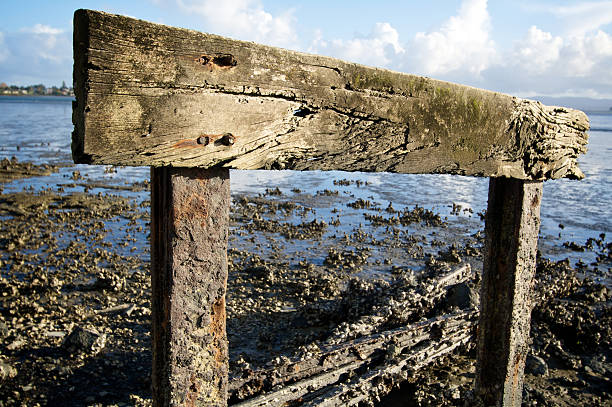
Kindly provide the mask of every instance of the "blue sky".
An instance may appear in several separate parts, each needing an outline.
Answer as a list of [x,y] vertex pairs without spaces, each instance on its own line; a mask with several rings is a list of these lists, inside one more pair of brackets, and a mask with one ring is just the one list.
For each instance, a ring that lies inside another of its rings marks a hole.
[[561,0],[505,1],[470,0],[402,1],[321,1],[295,2],[263,0],[154,0],[26,1],[3,3],[0,18],[0,82],[22,85],[40,83],[50,86],[71,81],[72,61],[72,14],[76,8],[90,8],[139,18],[302,51],[332,56],[355,62],[423,75],[522,96],[544,95],[559,96],[612,97],[612,1],[565,1]]

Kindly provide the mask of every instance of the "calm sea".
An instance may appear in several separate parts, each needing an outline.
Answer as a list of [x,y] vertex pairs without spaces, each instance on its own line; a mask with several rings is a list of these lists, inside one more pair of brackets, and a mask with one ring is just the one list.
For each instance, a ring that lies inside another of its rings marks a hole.
[[[433,210],[459,222],[468,234],[482,228],[482,223],[476,214],[486,208],[488,179],[440,175],[413,175],[378,173],[306,172],[280,171],[231,171],[231,188],[234,195],[246,193],[252,194],[263,193],[268,188],[278,188],[290,198],[292,189],[298,188],[313,195],[324,190],[337,191],[347,199],[313,201],[317,217],[332,219],[334,207],[342,207],[347,214],[346,202],[360,197],[378,202],[383,209],[391,202],[396,209],[417,205]],[[571,241],[583,244],[589,238],[598,238],[601,233],[605,233],[609,242],[612,237],[612,114],[605,112],[587,112],[591,121],[591,128],[588,153],[580,159],[580,166],[587,178],[581,181],[559,180],[546,182],[544,186],[540,248],[547,257],[558,259],[570,256],[572,261],[582,260],[588,263],[594,258],[592,253],[573,252],[562,248],[562,242]],[[4,186],[5,193],[29,189],[34,191],[67,183],[75,170],[90,180],[122,185],[145,180],[150,176],[148,168],[127,167],[108,172],[109,167],[73,165],[71,161],[71,98],[59,97],[0,97],[0,159],[15,157],[22,161],[63,165],[59,173],[50,176],[16,181]],[[360,187],[334,185],[333,181],[340,179],[357,180],[368,184]],[[120,193],[139,200],[148,199],[148,192],[119,192],[112,190],[113,194]],[[453,203],[469,209],[461,219],[451,213]],[[360,214],[347,220],[356,224],[365,222]],[[345,230],[356,227],[343,222]],[[82,186],[73,188],[82,192]],[[103,194],[112,192],[102,189]]]

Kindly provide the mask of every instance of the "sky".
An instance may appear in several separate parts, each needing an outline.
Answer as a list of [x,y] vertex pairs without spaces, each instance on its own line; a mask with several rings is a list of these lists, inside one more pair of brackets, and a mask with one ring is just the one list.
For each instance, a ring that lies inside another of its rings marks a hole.
[[52,0],[32,0],[14,1],[2,0],[0,19],[0,82],[17,85],[44,84],[48,86],[72,83],[72,14],[78,8],[95,9],[169,25],[183,27],[300,51],[331,56],[353,62],[431,77],[525,97],[538,95],[568,97],[612,98],[612,1],[528,0],[462,0],[402,1],[372,0],[290,2],[277,0]]

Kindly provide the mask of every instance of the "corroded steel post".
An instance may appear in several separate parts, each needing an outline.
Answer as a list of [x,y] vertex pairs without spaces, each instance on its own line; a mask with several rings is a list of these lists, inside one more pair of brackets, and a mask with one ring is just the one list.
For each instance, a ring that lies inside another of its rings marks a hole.
[[152,168],[151,241],[152,271],[152,327],[153,361],[152,382],[154,406],[227,406],[228,351],[226,329],[225,299],[227,280],[227,248],[230,198],[229,170],[224,168],[203,169],[162,167]]
[[540,204],[542,193],[542,182],[534,182],[503,178],[490,178],[489,198],[485,229],[486,235],[481,296],[481,311],[478,334],[478,357],[475,388],[477,398],[486,406],[521,406],[525,358],[528,352],[528,343],[530,327],[531,300],[530,296],[536,264],[537,242],[540,223]]

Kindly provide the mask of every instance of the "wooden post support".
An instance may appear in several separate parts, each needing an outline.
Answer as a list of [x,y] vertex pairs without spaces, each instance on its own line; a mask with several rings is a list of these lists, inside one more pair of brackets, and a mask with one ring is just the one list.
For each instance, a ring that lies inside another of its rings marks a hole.
[[225,168],[202,169],[161,167],[151,169],[152,191],[151,220],[153,373],[152,378],[153,398],[155,406],[227,406],[228,352],[226,329],[225,297],[227,281],[227,249],[230,199],[229,170]]
[[489,197],[485,229],[486,235],[481,296],[481,311],[478,334],[478,355],[476,379],[476,398],[486,406],[520,406],[522,397],[523,375],[525,361],[528,351],[531,305],[530,293],[536,264],[537,242],[540,223],[540,204],[542,193],[542,182],[500,178],[490,178]]

